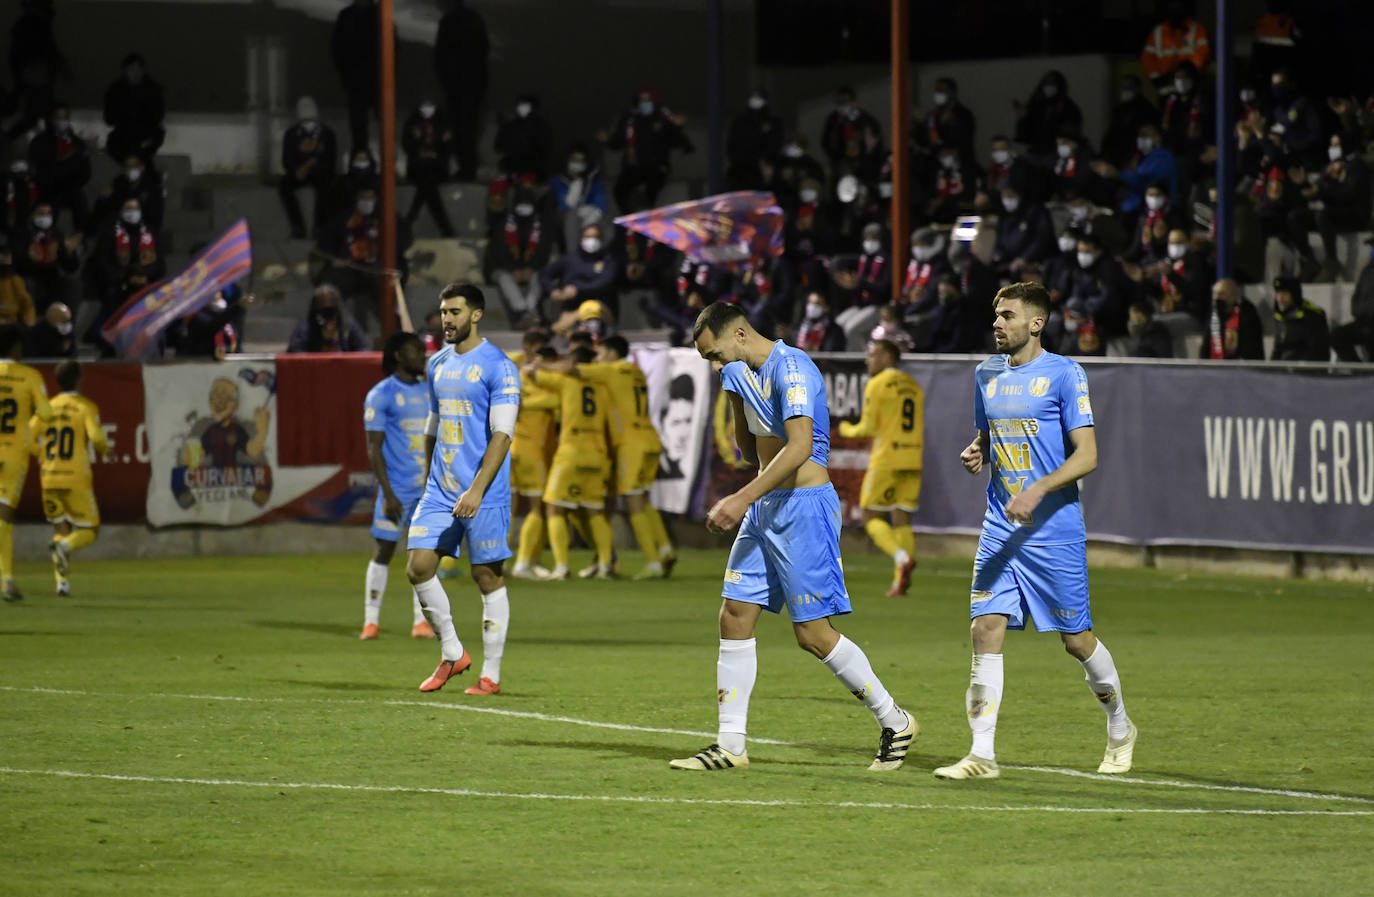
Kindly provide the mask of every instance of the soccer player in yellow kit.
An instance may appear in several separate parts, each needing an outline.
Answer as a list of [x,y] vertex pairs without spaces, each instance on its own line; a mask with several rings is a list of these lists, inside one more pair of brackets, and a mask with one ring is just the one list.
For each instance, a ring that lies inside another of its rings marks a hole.
[[88,446],[93,446],[97,456],[106,456],[111,450],[101,425],[97,405],[79,394],[82,377],[80,365],[72,360],[58,365],[55,376],[60,392],[51,402],[52,418],[45,426],[36,415],[31,422],[40,469],[44,514],[55,530],[50,546],[56,581],[56,594],[63,598],[70,594],[69,570],[71,553],[96,541],[101,521],[94,493]]
[[31,418],[46,422],[53,418],[42,378],[35,369],[18,362],[22,356],[23,330],[16,324],[0,325],[0,578],[3,582],[3,600],[15,603],[23,598],[13,579],[13,524],[30,463],[32,450]]
[[615,493],[625,498],[627,515],[637,542],[647,562],[645,569],[635,576],[636,580],[666,577],[677,560],[665,526],[657,510],[648,500],[648,493],[656,476],[662,446],[649,414],[647,381],[643,372],[629,357],[629,345],[623,336],[613,335],[601,341],[597,348],[596,363],[577,365],[577,372],[583,379],[604,386],[611,403],[611,446],[613,451]]
[[856,424],[840,423],[839,435],[846,438],[873,436],[869,466],[862,483],[860,503],[865,519],[865,529],[876,545],[894,559],[894,579],[887,596],[905,595],[916,563],[914,555],[915,537],[910,525],[911,514],[916,510],[920,493],[923,447],[923,392],[915,380],[895,367],[901,355],[899,348],[889,340],[875,340],[868,347],[866,364],[870,379],[866,385],[861,419]]
[[[561,430],[548,481],[542,497],[548,513],[547,528],[555,563],[550,579],[563,580],[569,576],[569,546],[568,511],[585,514],[597,558],[592,575],[599,579],[609,579],[611,575],[612,533],[604,512],[610,468],[606,433],[610,403],[603,387],[575,375],[541,368],[537,362],[526,366],[525,375],[543,388],[559,394]],[[582,346],[573,352],[572,359],[575,364],[585,364],[595,361],[595,351]]]
[[[513,496],[519,495],[528,498],[529,510],[520,529],[515,562],[509,575],[516,579],[544,578],[549,573],[537,564],[546,539],[545,510],[543,499],[556,440],[555,428],[560,402],[559,394],[534,384],[531,377],[522,379],[520,407],[511,448],[511,481]],[[522,357],[557,360],[557,351],[550,347],[542,346]]]

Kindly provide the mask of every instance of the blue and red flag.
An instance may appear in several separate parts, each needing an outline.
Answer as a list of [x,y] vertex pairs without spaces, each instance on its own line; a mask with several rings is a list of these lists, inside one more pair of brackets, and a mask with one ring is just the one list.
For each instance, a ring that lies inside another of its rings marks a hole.
[[186,269],[174,277],[148,286],[133,296],[111,316],[102,329],[102,336],[126,359],[142,358],[152,353],[163,330],[173,322],[196,312],[210,301],[218,292],[252,271],[251,243],[246,219],[241,219],[198,254]]
[[682,251],[694,260],[733,269],[739,265],[763,261],[783,253],[783,214],[771,192],[739,191],[676,204],[616,218],[615,223]]

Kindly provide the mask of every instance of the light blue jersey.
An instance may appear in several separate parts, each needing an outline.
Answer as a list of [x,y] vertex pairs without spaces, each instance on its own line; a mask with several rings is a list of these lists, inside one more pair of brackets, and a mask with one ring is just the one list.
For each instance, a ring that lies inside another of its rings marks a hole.
[[1044,351],[1032,361],[1014,368],[1007,365],[1007,355],[996,355],[979,365],[975,373],[975,426],[989,434],[992,466],[983,537],[994,540],[1015,537],[1019,544],[1048,545],[1086,541],[1086,531],[1076,482],[1045,495],[1035,510],[1030,523],[1019,526],[1007,518],[1004,508],[1013,495],[1059,468],[1073,449],[1070,431],[1094,425],[1086,376],[1082,367],[1073,360]]
[[[429,360],[427,378],[430,390],[430,410],[438,416],[439,425],[425,496],[448,500],[450,507],[475,479],[492,434],[488,414],[493,406],[505,404],[519,405],[520,379],[517,368],[501,350],[484,339],[472,351],[458,355],[451,344],[438,352]],[[508,507],[510,502],[508,454],[485,494],[482,507]]]
[[[740,361],[726,365],[721,372],[723,389],[740,394],[751,418],[749,422],[756,435],[771,435],[781,439],[787,439],[785,424],[789,418],[808,417],[813,421],[811,460],[824,467],[828,466],[830,424],[825,383],[816,365],[804,351],[778,341],[757,373]],[[753,429],[756,425],[766,429],[766,434]]]
[[425,450],[425,422],[430,409],[429,389],[424,379],[409,385],[393,375],[377,383],[368,393],[364,405],[364,431],[383,433],[382,455],[393,491],[403,504],[409,505],[418,499],[424,488]]

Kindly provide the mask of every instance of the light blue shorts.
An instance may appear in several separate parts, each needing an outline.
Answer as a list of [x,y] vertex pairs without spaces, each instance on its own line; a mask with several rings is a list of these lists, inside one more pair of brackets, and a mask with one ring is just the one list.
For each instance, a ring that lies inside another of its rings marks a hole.
[[839,551],[840,507],[837,493],[831,483],[820,486],[770,492],[752,505],[743,519],[728,560],[722,594],[724,598],[763,606],[773,613],[779,613],[785,604],[793,622],[803,622],[851,612]]
[[508,543],[510,523],[510,506],[506,505],[490,507],[483,505],[472,519],[453,517],[452,510],[456,500],[427,489],[416,508],[408,531],[408,549],[432,549],[445,556],[459,557],[462,539],[467,538],[470,564],[488,564],[502,561],[512,556]]
[[402,502],[402,512],[399,522],[393,522],[385,516],[383,496],[379,488],[375,503],[371,534],[374,538],[383,541],[398,542],[402,533],[407,531],[420,498],[419,494],[413,496],[397,495],[398,499]]
[[991,541],[985,532],[980,539],[975,559],[970,601],[970,618],[991,614],[1007,615],[1009,629],[1024,630],[1028,616],[1036,630],[1074,633],[1091,629],[1086,551],[1086,542],[1046,545],[1027,545],[1014,537]]

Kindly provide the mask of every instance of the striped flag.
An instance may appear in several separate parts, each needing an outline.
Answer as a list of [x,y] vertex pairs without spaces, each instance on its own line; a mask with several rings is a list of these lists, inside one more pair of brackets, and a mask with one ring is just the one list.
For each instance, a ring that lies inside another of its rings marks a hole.
[[102,335],[124,359],[137,359],[151,354],[162,331],[173,322],[196,312],[205,305],[222,289],[251,272],[252,262],[250,237],[246,219],[241,219],[197,255],[186,269],[174,277],[148,286],[133,296],[111,316],[102,329]]
[[783,253],[783,214],[771,192],[738,191],[680,203],[616,218],[615,223],[684,252],[694,260],[733,268],[740,264],[761,261]]

